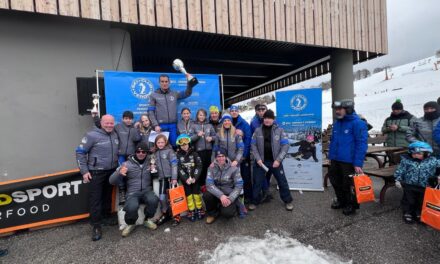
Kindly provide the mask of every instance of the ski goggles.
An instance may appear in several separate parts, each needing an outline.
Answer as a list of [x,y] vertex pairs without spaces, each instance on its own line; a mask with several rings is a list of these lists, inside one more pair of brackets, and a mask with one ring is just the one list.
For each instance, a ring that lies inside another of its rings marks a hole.
[[179,141],[178,139],[176,143],[178,144],[176,145],[182,145],[189,144],[191,140],[189,137],[183,137],[185,138],[180,138]]

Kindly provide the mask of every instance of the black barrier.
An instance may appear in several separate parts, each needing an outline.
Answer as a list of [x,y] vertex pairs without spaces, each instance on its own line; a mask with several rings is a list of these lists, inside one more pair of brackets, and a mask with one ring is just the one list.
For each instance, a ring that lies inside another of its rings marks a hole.
[[77,170],[59,173],[0,183],[0,233],[10,232],[16,230],[23,229],[66,221],[79,219],[88,217],[88,198],[89,184],[83,184],[81,173]]

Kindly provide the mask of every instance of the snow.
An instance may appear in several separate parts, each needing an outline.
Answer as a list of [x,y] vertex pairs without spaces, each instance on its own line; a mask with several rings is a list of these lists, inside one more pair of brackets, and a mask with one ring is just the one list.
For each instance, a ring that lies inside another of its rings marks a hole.
[[[405,109],[417,117],[423,116],[423,104],[429,101],[436,101],[440,94],[440,70],[434,71],[434,63],[440,59],[432,57],[392,68],[388,74],[393,75],[391,80],[385,80],[385,71],[374,74],[367,78],[354,82],[355,100],[355,108],[357,113],[364,115],[375,131],[380,131],[385,118],[389,116],[391,111],[391,105],[396,99],[400,99],[403,104]],[[323,116],[322,127],[325,128],[332,122],[331,97],[331,90],[325,90],[323,93]],[[310,80],[281,89],[281,91],[302,89],[313,87],[318,87],[321,82],[330,81],[330,73]],[[255,113],[252,109],[241,114],[247,121],[251,120]],[[275,102],[268,105],[269,108],[275,111],[276,107]]]
[[339,263],[352,263],[350,262],[343,262],[338,256],[315,249],[311,246],[307,246],[294,239],[269,232],[267,232],[262,239],[246,236],[229,238],[228,242],[219,244],[213,252],[201,252],[200,256],[206,264],[216,263],[239,264],[255,263],[256,264],[277,263],[305,263],[316,264]]

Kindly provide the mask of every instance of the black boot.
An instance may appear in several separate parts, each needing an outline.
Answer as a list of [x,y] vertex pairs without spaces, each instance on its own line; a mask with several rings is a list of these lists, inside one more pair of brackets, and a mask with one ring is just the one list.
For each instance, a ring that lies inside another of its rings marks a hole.
[[171,218],[168,213],[163,213],[161,217],[157,220],[156,224],[159,226],[170,220]]
[[343,208],[343,206],[338,200],[334,200],[331,205],[331,208],[334,209],[339,209]]
[[346,215],[346,216],[355,214],[356,210],[353,205],[348,205],[346,206],[345,206],[343,210],[343,214]]
[[411,224],[415,223],[414,218],[411,214],[407,213],[406,213],[403,215],[403,219],[406,224]]
[[126,200],[126,193],[125,188],[119,187],[119,205],[122,206],[125,204]]
[[92,234],[92,241],[97,241],[101,239],[102,237],[102,229],[100,225],[97,225],[93,227]]

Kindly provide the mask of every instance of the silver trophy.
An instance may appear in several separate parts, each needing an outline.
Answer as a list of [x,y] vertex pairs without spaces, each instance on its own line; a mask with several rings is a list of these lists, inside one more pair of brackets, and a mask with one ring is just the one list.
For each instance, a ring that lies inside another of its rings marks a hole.
[[152,173],[157,173],[156,164],[155,156],[153,153],[150,158],[151,172]]
[[190,74],[189,75],[184,67],[183,61],[179,59],[175,59],[173,62],[173,67],[175,70],[180,72],[186,75],[187,79],[189,82],[193,81],[194,77]]
[[99,100],[100,96],[97,94],[92,94],[93,99],[92,102],[94,106],[93,107],[91,110],[91,113],[94,114],[98,114],[98,108]]

